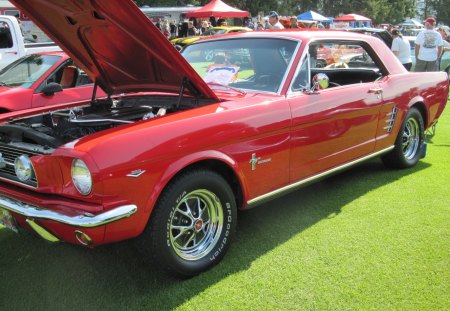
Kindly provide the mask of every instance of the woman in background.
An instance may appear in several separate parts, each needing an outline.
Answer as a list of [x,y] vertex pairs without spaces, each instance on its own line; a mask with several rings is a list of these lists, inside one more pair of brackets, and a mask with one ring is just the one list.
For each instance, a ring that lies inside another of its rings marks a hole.
[[393,40],[391,49],[394,54],[408,71],[410,70],[412,65],[411,54],[411,47],[409,41],[405,38],[403,36],[400,31],[401,30],[395,29],[392,32]]

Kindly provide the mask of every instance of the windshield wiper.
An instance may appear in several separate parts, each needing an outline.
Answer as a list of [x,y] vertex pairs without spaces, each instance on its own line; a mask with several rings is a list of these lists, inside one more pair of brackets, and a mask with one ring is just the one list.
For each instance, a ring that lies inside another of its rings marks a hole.
[[228,85],[215,82],[207,82],[207,85],[212,86],[218,86],[228,90],[231,90],[241,94],[242,95],[246,95],[246,92],[236,88],[232,87]]

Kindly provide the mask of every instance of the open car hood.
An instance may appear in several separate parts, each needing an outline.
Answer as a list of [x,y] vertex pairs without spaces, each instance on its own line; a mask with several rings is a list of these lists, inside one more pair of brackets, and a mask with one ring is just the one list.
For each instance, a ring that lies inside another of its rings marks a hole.
[[22,10],[66,52],[70,55],[79,66],[108,94],[117,94],[128,92],[150,91],[179,93],[183,85],[184,93],[203,98],[217,99],[215,94],[189,64],[164,36],[131,0],[11,0],[15,5]]

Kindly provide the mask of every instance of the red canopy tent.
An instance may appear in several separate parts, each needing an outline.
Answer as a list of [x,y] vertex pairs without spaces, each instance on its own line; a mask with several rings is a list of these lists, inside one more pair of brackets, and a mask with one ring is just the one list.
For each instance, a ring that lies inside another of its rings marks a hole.
[[210,16],[227,18],[232,17],[244,17],[249,16],[249,12],[237,9],[230,6],[226,4],[220,0],[213,0],[201,8],[190,12],[185,15],[189,18],[191,17],[200,18],[210,17]]
[[357,14],[345,14],[347,15],[343,15],[334,19],[334,21],[348,22],[363,21],[371,21],[371,19]]

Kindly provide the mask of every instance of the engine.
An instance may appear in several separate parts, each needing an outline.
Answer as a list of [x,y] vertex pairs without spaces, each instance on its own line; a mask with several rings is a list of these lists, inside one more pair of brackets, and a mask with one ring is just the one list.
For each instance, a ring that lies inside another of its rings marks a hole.
[[51,112],[50,113],[16,121],[6,124],[0,126],[0,145],[8,145],[9,147],[27,150],[42,154],[49,154],[56,148],[66,143],[93,133],[121,125],[162,116],[170,112],[175,110],[174,105],[165,105],[161,103],[157,105],[149,105],[149,100],[145,97],[127,97],[129,98],[111,99],[97,101],[89,106],[83,107],[77,107],[67,110]]

